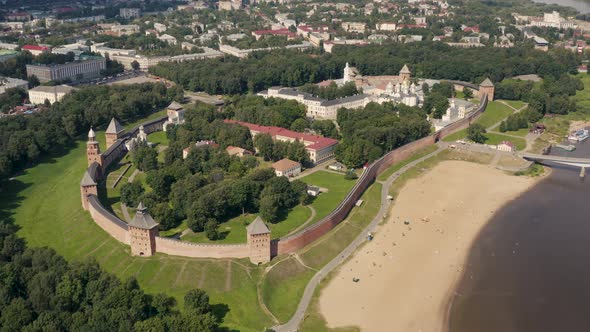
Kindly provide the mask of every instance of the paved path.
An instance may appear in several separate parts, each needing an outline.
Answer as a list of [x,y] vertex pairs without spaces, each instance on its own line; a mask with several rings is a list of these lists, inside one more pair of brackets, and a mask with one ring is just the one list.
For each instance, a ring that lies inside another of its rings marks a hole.
[[290,181],[296,180],[306,176],[322,170],[329,171],[340,174],[344,174],[330,170],[329,170],[325,167],[336,161],[333,159],[329,159],[311,168],[309,168],[304,171],[298,175],[294,177],[289,178]]
[[273,327],[272,329],[277,332],[294,332],[298,330],[298,326],[303,320],[316,288],[325,276],[337,267],[356,251],[358,247],[366,242],[366,234],[373,231],[376,227],[386,216],[391,202],[386,198],[389,194],[389,189],[394,181],[402,174],[421,162],[436,155],[445,149],[445,145],[439,145],[439,149],[421,158],[409,163],[393,174],[386,180],[382,187],[381,200],[381,205],[380,210],[368,226],[337,256],[315,274],[309,282],[306,287],[297,309],[295,313],[287,323]]
[[131,218],[129,214],[127,206],[123,203],[121,203],[121,210],[124,217],[127,223],[131,222],[132,219]]
[[139,174],[140,171],[137,169],[135,169],[133,173],[132,173],[128,179],[128,182],[131,183],[132,183],[137,174]]

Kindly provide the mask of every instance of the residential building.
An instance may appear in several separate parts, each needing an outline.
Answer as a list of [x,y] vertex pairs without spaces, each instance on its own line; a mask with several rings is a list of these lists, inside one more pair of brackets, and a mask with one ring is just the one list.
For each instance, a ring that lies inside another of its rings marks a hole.
[[120,8],[119,12],[119,16],[124,19],[128,19],[137,18],[141,16],[141,12],[140,8]]
[[13,51],[18,49],[18,44],[6,43],[0,42],[0,49],[13,50]]
[[516,150],[514,144],[510,141],[502,141],[501,143],[496,146],[497,151],[513,152]]
[[166,31],[167,30],[167,26],[163,24],[159,23],[154,23],[154,28],[157,32],[162,33]]
[[37,45],[25,45],[21,47],[21,50],[25,51],[29,51],[31,54],[36,56],[41,55],[41,54],[50,52],[51,50],[49,47]]
[[87,57],[85,59],[64,64],[46,65],[26,65],[27,76],[31,76],[35,75],[41,82],[69,80],[76,80],[94,78],[99,77],[102,70],[106,70],[106,62],[104,58],[100,57]]
[[59,85],[57,86],[38,86],[28,91],[30,103],[38,105],[43,104],[47,99],[51,105],[52,104],[61,100],[65,97],[64,96],[75,90],[74,88],[66,85]]
[[4,77],[0,76],[0,94],[2,94],[7,90],[13,88],[21,88],[25,90],[29,89],[28,88],[28,83],[26,80],[16,79],[17,78]]
[[265,36],[286,36],[288,40],[289,39],[294,39],[297,37],[297,33],[293,32],[292,32],[287,28],[281,28],[283,29],[267,30],[257,30],[252,32],[252,34],[255,38],[257,40]]
[[397,27],[397,24],[392,22],[382,22],[376,24],[376,29],[382,31],[396,31]]
[[219,10],[224,10],[229,11],[234,10],[238,10],[242,8],[242,1],[240,0],[231,0],[227,1],[219,1]]
[[242,157],[249,155],[253,155],[254,154],[250,151],[239,147],[232,146],[228,146],[226,149],[227,153],[231,156],[235,156]]
[[291,159],[284,158],[272,164],[271,168],[272,167],[275,171],[276,176],[294,177],[301,173],[301,164],[298,162],[290,160]]
[[178,40],[174,37],[168,34],[164,34],[156,38],[167,43],[170,45],[176,45],[177,41]]
[[131,24],[129,25],[113,25],[110,30],[112,35],[118,36],[129,35],[137,33],[141,32],[140,31],[140,26],[135,24]]
[[362,22],[343,22],[342,25],[342,29],[347,32],[358,33],[364,33],[366,29],[366,23]]
[[265,126],[244,122],[226,119],[225,122],[238,124],[247,127],[253,137],[261,133],[268,134],[275,140],[287,142],[292,142],[299,141],[304,144],[309,156],[310,161],[315,164],[319,164],[334,157],[334,150],[338,142],[337,140],[320,136],[303,133],[295,132],[281,127]]

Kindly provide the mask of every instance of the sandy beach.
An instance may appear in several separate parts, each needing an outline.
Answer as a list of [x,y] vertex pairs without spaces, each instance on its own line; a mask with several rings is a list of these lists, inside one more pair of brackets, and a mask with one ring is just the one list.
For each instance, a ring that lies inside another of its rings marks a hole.
[[[387,222],[377,229],[374,240],[366,244],[348,262],[343,265],[322,292],[320,298],[320,310],[330,327],[357,326],[364,331],[416,331],[429,332],[444,331],[447,303],[456,283],[462,275],[462,268],[473,240],[495,211],[533,185],[539,179],[511,176],[488,166],[458,161],[444,161],[420,177],[409,181],[404,187],[393,205]],[[351,280],[355,277],[361,279],[356,283]]]

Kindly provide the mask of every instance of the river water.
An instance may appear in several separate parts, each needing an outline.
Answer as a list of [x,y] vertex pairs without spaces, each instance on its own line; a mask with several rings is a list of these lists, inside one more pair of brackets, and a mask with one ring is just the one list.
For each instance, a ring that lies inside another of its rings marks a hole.
[[574,8],[581,13],[589,13],[590,11],[590,1],[588,0],[533,0],[533,2],[549,4],[555,4],[563,6],[573,7]]
[[[465,273],[458,285],[449,313],[449,330],[453,332],[495,332],[590,331],[590,171],[584,181],[579,178],[580,169],[555,165],[552,173],[528,191],[498,211],[476,239],[468,259]],[[590,158],[590,139],[576,145],[578,150],[571,152],[555,149],[551,154]]]

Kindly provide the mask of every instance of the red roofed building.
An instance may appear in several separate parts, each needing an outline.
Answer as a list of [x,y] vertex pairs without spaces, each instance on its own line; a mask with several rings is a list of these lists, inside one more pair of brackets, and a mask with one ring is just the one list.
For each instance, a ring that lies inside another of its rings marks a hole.
[[265,126],[228,119],[224,122],[237,124],[248,127],[253,138],[258,134],[263,133],[269,134],[274,140],[289,142],[293,142],[298,140],[304,144],[308,153],[311,162],[315,164],[319,164],[333,157],[335,148],[338,143],[338,141],[334,139],[325,137],[292,131],[281,127]]
[[258,40],[263,37],[266,36],[287,36],[287,39],[291,40],[297,38],[297,34],[293,32],[292,32],[287,28],[282,28],[284,29],[266,30],[257,30],[252,32],[252,35]]
[[466,26],[464,27],[463,28],[463,32],[469,33],[473,32],[474,33],[479,33],[480,31],[478,26]]
[[25,45],[20,49],[28,51],[32,54],[36,56],[41,54],[43,53],[50,52],[50,48],[44,46],[34,45]]

